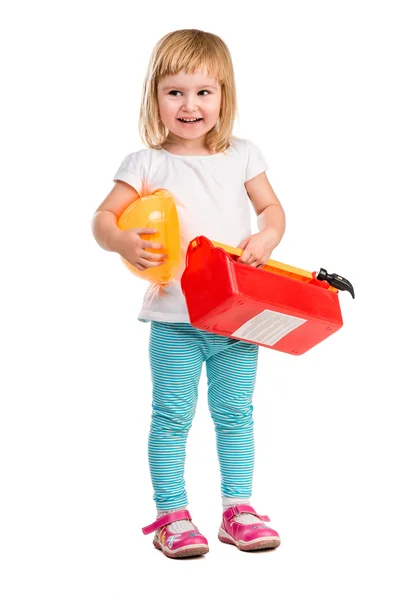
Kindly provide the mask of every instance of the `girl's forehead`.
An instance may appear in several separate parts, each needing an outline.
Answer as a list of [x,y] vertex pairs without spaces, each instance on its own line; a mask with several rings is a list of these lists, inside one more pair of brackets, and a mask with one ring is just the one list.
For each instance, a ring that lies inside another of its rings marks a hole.
[[219,83],[217,79],[206,70],[199,70],[189,73],[183,70],[175,74],[170,74],[160,77],[158,85],[161,87],[166,86],[180,85],[191,86],[196,86],[200,87],[204,85],[209,86],[218,87]]

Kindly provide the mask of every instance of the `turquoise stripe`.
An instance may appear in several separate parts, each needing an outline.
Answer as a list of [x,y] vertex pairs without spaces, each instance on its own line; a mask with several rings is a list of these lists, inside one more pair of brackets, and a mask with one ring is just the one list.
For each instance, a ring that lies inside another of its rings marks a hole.
[[223,497],[247,498],[251,497],[254,460],[253,414],[252,399],[255,384],[258,354],[258,346],[196,329],[188,323],[164,323],[153,321],[151,325],[149,352],[153,386],[152,418],[148,446],[149,463],[154,493],[153,497],[159,510],[172,510],[188,504],[184,478],[185,452],[187,437],[196,409],[199,382],[204,361],[208,380],[208,404],[215,426],[217,450],[221,474],[221,491]]

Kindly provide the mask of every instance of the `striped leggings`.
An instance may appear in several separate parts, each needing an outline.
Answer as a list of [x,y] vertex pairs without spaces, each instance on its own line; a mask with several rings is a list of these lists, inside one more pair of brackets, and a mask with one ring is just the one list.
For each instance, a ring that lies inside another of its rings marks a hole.
[[252,399],[256,376],[258,346],[196,329],[188,323],[167,323],[152,321],[151,325],[149,350],[153,389],[152,417],[148,446],[149,463],[157,510],[172,510],[188,504],[184,478],[185,452],[188,433],[195,413],[198,394],[198,388],[203,362],[206,362],[209,409],[215,425],[217,450],[221,473],[221,487],[222,497],[250,498],[251,494],[254,460],[253,412]]

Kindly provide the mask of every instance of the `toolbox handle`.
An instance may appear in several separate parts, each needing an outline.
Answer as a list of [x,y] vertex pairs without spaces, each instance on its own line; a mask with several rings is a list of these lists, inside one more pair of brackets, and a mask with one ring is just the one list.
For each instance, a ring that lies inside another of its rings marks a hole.
[[[284,263],[279,262],[272,259],[269,259],[262,269],[264,270],[273,271],[273,269],[277,269],[280,271],[285,271],[298,275],[303,278],[309,281],[313,279],[312,273],[308,271],[291,266]],[[216,247],[224,249],[228,254],[239,257],[242,255],[243,251],[242,249],[237,248],[220,243],[212,240],[212,244]]]

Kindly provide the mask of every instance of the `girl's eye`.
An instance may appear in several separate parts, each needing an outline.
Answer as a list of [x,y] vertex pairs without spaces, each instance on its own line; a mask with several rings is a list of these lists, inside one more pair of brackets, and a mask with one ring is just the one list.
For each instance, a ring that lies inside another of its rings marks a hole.
[[[174,95],[180,93],[182,93],[178,90],[173,90],[169,92],[170,95]],[[198,93],[201,94],[202,92],[206,92],[206,96],[208,94],[210,94],[209,90],[202,90]]]

